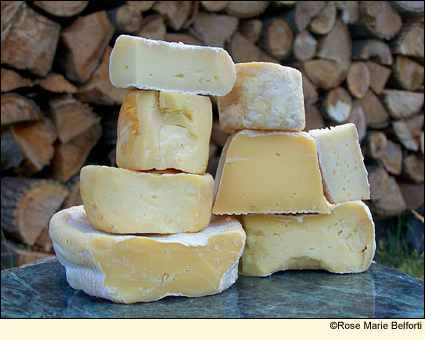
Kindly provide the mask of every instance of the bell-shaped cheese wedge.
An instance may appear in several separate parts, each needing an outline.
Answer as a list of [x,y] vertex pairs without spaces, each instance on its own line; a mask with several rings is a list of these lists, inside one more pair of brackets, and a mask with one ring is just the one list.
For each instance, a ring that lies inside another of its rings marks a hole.
[[368,176],[360,146],[356,127],[353,123],[349,123],[329,128],[308,131],[316,139],[320,167],[323,178],[324,189],[325,195],[329,202],[334,203],[340,203],[348,201],[361,200],[365,200],[370,198],[370,192],[368,180]]
[[236,63],[236,81],[232,91],[225,96],[217,98],[220,125],[223,130],[232,131],[244,129],[267,130],[301,131],[305,126],[305,111],[301,72],[293,68],[280,65],[275,63],[260,62]]
[[372,262],[375,252],[375,226],[369,209],[362,201],[354,201],[336,205],[331,210],[330,214],[302,215],[297,216],[283,215],[273,215],[257,214],[240,216],[239,218],[247,234],[247,243],[240,264],[240,274],[251,276],[267,276],[277,271],[295,269],[322,269],[336,273],[356,273],[366,271]]
[[232,134],[228,139],[222,152],[215,180],[213,211],[214,214],[281,213],[330,213],[323,192],[323,186],[318,163],[316,145],[315,141],[307,132],[294,132],[241,130]]
[[196,232],[206,227],[210,221],[214,180],[210,174],[199,175],[183,173],[155,173],[137,172],[113,167],[88,165],[82,168],[80,174],[80,184],[82,201],[89,221],[96,229],[115,234],[144,233],[167,233]]
[[147,39],[140,37],[125,35],[119,35],[111,52],[109,74],[111,83],[117,88],[135,88],[149,90],[157,90],[221,96],[231,91],[236,79],[235,66],[229,54],[224,49],[215,47],[201,46]]
[[77,206],[55,213],[50,222],[49,231],[58,260],[65,267],[67,280],[72,288],[82,290],[90,295],[121,303],[130,303],[154,301],[170,295],[195,297],[216,294],[232,286],[237,279],[238,263],[245,244],[246,236],[239,222],[229,217],[221,217],[213,219],[208,227],[197,233],[185,233],[170,235],[112,235],[95,229],[87,220],[82,206]]
[[209,144],[212,126],[212,107],[209,97],[189,94],[166,92],[133,90],[128,92],[123,101],[118,120],[118,133],[116,153],[116,162],[119,167],[131,170],[164,170],[170,168],[187,172],[200,174],[205,173],[209,156]]

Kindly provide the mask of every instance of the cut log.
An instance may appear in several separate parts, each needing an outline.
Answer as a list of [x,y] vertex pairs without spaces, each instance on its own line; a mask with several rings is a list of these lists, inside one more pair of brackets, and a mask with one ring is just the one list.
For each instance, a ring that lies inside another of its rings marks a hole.
[[379,95],[383,91],[392,72],[390,68],[381,65],[377,63],[375,63],[371,61],[367,61],[366,63],[369,71],[370,77],[370,88],[373,90],[375,94]]
[[105,11],[99,11],[83,17],[79,17],[70,25],[64,28],[61,33],[61,41],[65,49],[61,52],[60,66],[64,68],[65,75],[69,80],[81,83],[88,81],[99,65],[106,49],[115,31],[115,27],[108,18]]
[[87,130],[94,125],[100,125],[100,117],[97,116],[88,105],[81,102],[69,96],[64,95],[51,99],[49,103],[50,111],[57,133],[58,138],[62,143],[66,143]]
[[63,185],[54,181],[39,179],[22,178],[12,177],[3,177],[1,180],[1,217],[2,229],[6,234],[32,247],[43,231],[48,228],[48,225],[51,218],[59,209],[68,195],[68,189]]
[[252,19],[250,20],[245,20],[240,22],[239,27],[239,32],[249,41],[253,44],[256,44],[260,37],[262,30],[263,25],[263,21],[259,19]]
[[143,17],[141,11],[136,7],[131,4],[127,3],[115,8],[108,11],[108,17],[110,18],[116,29],[119,33],[130,34],[134,33],[138,31],[142,28],[142,23]]
[[359,1],[335,1],[337,8],[342,12],[341,15],[341,20],[346,24],[354,24],[358,21],[359,17]]
[[210,12],[219,12],[225,9],[230,1],[200,1],[201,4],[204,9]]
[[395,143],[390,140],[387,141],[387,146],[381,159],[384,166],[388,173],[395,175],[399,175],[402,173],[403,159],[403,153],[401,145],[397,143]]
[[173,30],[178,31],[184,27],[191,14],[192,6],[192,1],[157,1],[153,7],[153,10],[163,15],[164,16],[166,25]]
[[54,16],[59,17],[71,17],[76,15],[82,12],[87,6],[90,1],[34,1],[32,4],[40,8],[46,12]]
[[257,16],[261,14],[266,10],[270,3],[270,1],[230,1],[226,8],[226,12],[231,15],[235,16],[239,18],[249,18]]
[[384,106],[377,96],[373,92],[372,90],[369,90],[363,98],[359,99],[359,103],[362,107],[364,114],[365,112],[366,123],[369,128],[378,129],[384,128],[389,125],[390,117],[389,113],[386,110]]
[[348,117],[347,123],[352,123],[356,125],[358,136],[360,143],[365,137],[367,132],[367,128],[365,114],[362,107],[358,101],[359,100],[354,100],[352,104],[352,107],[349,118]]
[[108,45],[100,65],[88,82],[83,85],[84,86],[79,87],[78,92],[74,97],[81,101],[93,104],[113,106],[117,106],[121,105],[123,99],[128,90],[117,88],[111,84],[109,76],[109,61],[112,48]]
[[246,39],[243,35],[236,31],[231,41],[227,45],[227,49],[235,63],[250,62],[270,62],[279,63],[279,61],[266,53],[260,48]]
[[67,186],[69,190],[69,194],[63,204],[62,209],[66,209],[70,207],[81,205],[83,204],[80,191],[80,177],[78,173],[77,175],[72,178],[67,184]]
[[55,254],[50,253],[46,253],[29,249],[30,247],[15,243],[8,240],[1,240],[2,258],[2,271],[3,269],[3,263],[7,263],[9,267],[17,267],[29,264],[41,260],[55,257]]
[[305,126],[304,131],[309,131],[315,129],[320,129],[325,128],[326,125],[323,119],[322,115],[316,105],[309,104],[305,104],[305,112],[306,122]]
[[349,31],[347,26],[341,20],[337,20],[335,24],[330,33],[318,39],[318,41],[316,57],[328,60],[332,60],[337,62],[342,65],[348,70],[351,63],[352,51],[352,43]]
[[337,87],[328,92],[326,97],[323,102],[323,106],[326,117],[333,122],[341,124],[347,121],[350,115],[352,108],[352,99],[349,93],[342,87]]
[[406,204],[406,209],[412,210],[416,210],[424,206],[424,184],[415,184],[402,182],[399,183],[399,187]]
[[[61,26],[53,21],[41,15],[26,5],[26,2],[16,2],[17,4],[8,5],[14,1],[6,1],[2,3],[2,23],[1,46],[1,63],[20,70],[28,71],[36,75],[44,77],[51,70],[57,47]],[[3,25],[3,14],[5,11],[8,15]]]
[[150,10],[156,2],[157,1],[126,1],[126,4],[128,4],[136,8],[137,8],[138,11],[143,12]]
[[307,29],[312,19],[319,15],[319,13],[325,8],[327,1],[298,1],[295,5],[295,24],[297,32],[303,31]]
[[389,179],[389,175],[383,166],[380,165],[376,166],[367,167],[369,184],[370,186],[370,197],[372,201],[375,201],[383,198],[388,186]]
[[393,65],[392,70],[393,72],[391,76],[390,80],[392,87],[400,89],[408,90],[412,91],[419,90],[423,84],[424,80],[424,67],[420,64],[408,57],[402,56],[397,56]]
[[57,145],[55,149],[55,153],[50,165],[49,170],[53,178],[65,183],[74,176],[79,173],[93,147],[96,145],[100,138],[102,133],[101,124],[96,124],[88,130],[75,138],[66,143]]
[[398,54],[409,57],[416,58],[423,62],[424,58],[424,28],[423,24],[413,24],[404,26],[397,37],[391,42],[390,47],[393,54]]
[[327,1],[326,5],[317,16],[313,18],[308,27],[310,31],[316,34],[322,35],[327,34],[331,31],[336,21],[337,15],[337,11],[335,1]]
[[305,74],[302,74],[303,95],[305,105],[313,104],[317,103],[319,99],[319,95],[317,89],[317,88],[308,78]]
[[206,45],[216,47],[224,48],[225,44],[231,37],[238,28],[239,19],[238,18],[226,15],[220,15],[209,13],[199,13],[196,17],[193,23],[191,33],[204,43]]
[[294,57],[299,61],[305,61],[313,59],[316,54],[317,40],[306,30],[297,34],[294,39],[293,48]]
[[381,158],[383,157],[386,150],[387,149],[388,141],[386,134],[382,132],[378,131],[370,131],[366,136],[366,156],[376,160]]
[[162,15],[158,14],[154,14],[145,18],[142,23],[142,27],[140,31],[136,32],[134,35],[142,37],[149,39],[160,40],[164,40],[167,32],[167,28]]
[[23,159],[20,153],[19,147],[14,140],[12,136],[8,130],[6,130],[1,132],[1,171],[7,170],[16,167],[20,164]]
[[399,186],[396,180],[393,176],[390,176],[388,180],[388,185],[381,199],[374,201],[372,205],[372,213],[373,213],[381,217],[391,217],[401,213],[406,210],[406,203],[404,199]]
[[54,254],[53,242],[52,241],[49,235],[49,232],[47,227],[46,229],[44,229],[40,235],[32,248],[32,251],[41,252],[41,253],[50,254]]
[[371,61],[382,65],[391,66],[393,63],[393,59],[391,51],[388,45],[384,42],[380,40],[374,39],[370,39],[368,40],[354,40],[352,44],[352,59],[355,60]]
[[268,54],[277,59],[281,60],[286,58],[290,54],[292,47],[293,36],[292,31],[290,27],[286,21],[281,17],[275,17],[271,19],[264,22],[263,28],[260,40],[260,45]]
[[420,184],[424,182],[424,159],[419,157],[415,154],[408,154],[406,151],[403,158],[403,166],[402,175],[405,181],[414,182],[412,183]]
[[418,114],[423,106],[424,102],[424,93],[406,91],[386,89],[381,93],[380,98],[384,103],[388,111],[393,118],[397,120],[410,118]]
[[351,65],[349,70],[347,74],[347,86],[351,94],[356,98],[361,98],[365,96],[368,91],[371,84],[371,79],[368,66],[365,62],[353,62]]
[[32,87],[33,85],[33,81],[27,78],[25,78],[18,73],[12,70],[7,69],[2,67],[1,70],[1,92],[7,92],[12,91],[16,89],[28,87]]
[[202,41],[201,41],[192,35],[191,34],[181,33],[167,33],[165,37],[165,41],[170,42],[181,42],[185,44],[192,45],[203,45]]
[[424,16],[424,1],[390,1],[393,8],[400,14],[402,18],[405,23],[421,21],[423,24]]
[[7,93],[1,95],[1,126],[14,123],[30,121],[37,120],[41,119],[41,113],[40,109],[36,103],[32,100],[26,97],[19,94],[13,93]]
[[40,80],[35,83],[49,92],[58,93],[66,93],[73,94],[77,92],[77,87],[70,83],[63,75],[52,72],[50,72],[47,77]]
[[419,151],[420,145],[420,137],[423,129],[424,123],[424,114],[412,118],[403,120],[393,121],[392,124],[395,133],[399,140],[402,144],[407,150],[415,151]]
[[48,118],[44,118],[41,120],[32,122],[13,124],[9,130],[11,135],[16,144],[19,148],[19,152],[23,159],[19,166],[14,168],[14,171],[21,176],[31,176],[40,171],[49,164],[53,156],[54,152],[53,144],[56,139],[56,133],[52,122]]
[[314,84],[318,87],[325,90],[330,90],[341,85],[345,79],[348,71],[348,66],[344,65],[332,60],[318,59],[312,59],[314,60],[309,60],[303,63],[302,70],[311,81]]

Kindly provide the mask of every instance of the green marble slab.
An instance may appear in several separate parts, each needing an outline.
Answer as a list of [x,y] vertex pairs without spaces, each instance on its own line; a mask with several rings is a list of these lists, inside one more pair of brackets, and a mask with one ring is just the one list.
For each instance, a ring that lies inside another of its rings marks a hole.
[[240,276],[232,287],[220,294],[201,298],[170,297],[154,302],[128,305],[118,304],[99,298],[89,296],[83,292],[71,288],[66,281],[65,270],[56,259],[43,260],[37,264],[1,271],[1,318],[8,318],[424,318],[424,282],[399,271],[374,263],[366,273],[339,275],[319,270],[293,271],[279,272],[265,278]]

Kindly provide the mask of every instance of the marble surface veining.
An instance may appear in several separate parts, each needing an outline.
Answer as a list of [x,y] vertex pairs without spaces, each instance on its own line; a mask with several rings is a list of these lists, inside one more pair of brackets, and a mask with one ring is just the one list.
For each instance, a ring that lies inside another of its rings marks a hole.
[[92,297],[81,291],[72,289],[66,281],[65,270],[55,258],[32,265],[1,271],[1,318],[8,318],[424,318],[424,282],[399,271],[373,263],[368,271],[360,274],[334,274],[319,270],[293,271],[279,272],[265,278],[240,276],[234,285],[220,294],[198,298],[176,297],[167,297],[159,301],[127,305],[114,303],[104,299]]

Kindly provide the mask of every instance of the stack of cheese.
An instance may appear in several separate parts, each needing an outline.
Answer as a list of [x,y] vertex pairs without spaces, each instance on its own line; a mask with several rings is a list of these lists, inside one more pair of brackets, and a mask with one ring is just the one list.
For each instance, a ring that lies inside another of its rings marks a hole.
[[238,215],[247,235],[247,242],[240,264],[240,275],[267,276],[277,271],[289,269],[313,269],[320,268],[337,273],[361,272],[367,270],[373,258],[375,250],[374,224],[369,209],[361,200],[369,198],[369,188],[367,176],[359,144],[356,127],[351,123],[327,129],[302,132],[305,126],[305,117],[301,73],[295,69],[271,63],[243,63],[235,65],[237,78],[231,93],[217,99],[221,129],[234,132],[227,141],[220,159],[214,191],[213,215]]
[[50,221],[50,234],[58,259],[66,269],[67,280],[73,288],[80,289],[91,295],[125,303],[157,300],[169,295],[198,296],[216,294],[231,286],[237,278],[239,261],[245,245],[246,236],[239,221],[228,217],[211,218],[212,198],[214,183],[213,177],[205,172],[207,168],[212,120],[212,109],[209,97],[203,95],[225,96],[232,88],[236,79],[234,62],[223,49],[162,42],[122,35],[116,41],[110,60],[110,81],[118,88],[130,88],[123,101],[118,121],[117,162],[118,168],[102,166],[86,166],[81,171],[81,193],[84,205],[59,212]]

